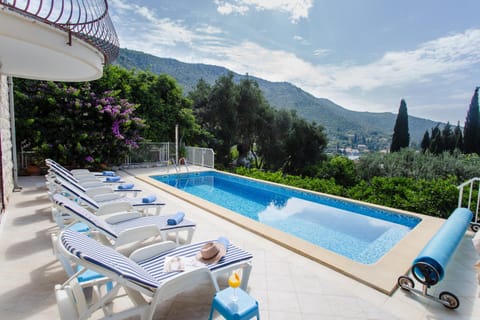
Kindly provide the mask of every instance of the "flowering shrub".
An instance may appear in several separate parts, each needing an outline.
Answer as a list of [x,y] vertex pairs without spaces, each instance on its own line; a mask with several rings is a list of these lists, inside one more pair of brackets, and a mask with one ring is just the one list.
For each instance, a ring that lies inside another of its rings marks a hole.
[[17,141],[27,143],[36,151],[42,154],[45,158],[49,157],[61,162],[75,166],[93,166],[103,163],[111,165],[122,163],[130,148],[138,148],[138,142],[142,140],[140,132],[144,126],[143,120],[135,116],[136,105],[130,103],[124,99],[120,99],[115,91],[107,91],[99,94],[91,91],[89,82],[82,84],[78,87],[62,83],[44,82],[24,80],[15,82],[16,88],[16,101]]

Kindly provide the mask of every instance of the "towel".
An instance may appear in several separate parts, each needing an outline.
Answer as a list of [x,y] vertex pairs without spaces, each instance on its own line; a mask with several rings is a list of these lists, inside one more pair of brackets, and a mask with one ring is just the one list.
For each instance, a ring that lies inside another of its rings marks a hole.
[[78,222],[71,225],[68,228],[77,232],[84,233],[90,231],[89,226],[82,222]]
[[115,176],[115,172],[113,171],[104,171],[101,173],[105,176]]
[[228,251],[229,244],[230,244],[229,240],[225,237],[224,236],[220,236],[217,240],[218,243],[220,243],[225,246],[226,250]]
[[116,182],[120,181],[121,177],[119,176],[108,176],[106,179],[107,182]]
[[156,200],[156,196],[154,195],[148,195],[150,196],[143,197],[142,200],[143,203],[151,203],[155,201]]
[[168,219],[167,220],[167,224],[170,225],[176,225],[182,221],[185,215],[183,212],[177,212],[177,213],[173,215]]
[[118,187],[118,189],[125,190],[131,189],[135,186],[134,185],[133,183],[126,183],[124,184],[120,184]]

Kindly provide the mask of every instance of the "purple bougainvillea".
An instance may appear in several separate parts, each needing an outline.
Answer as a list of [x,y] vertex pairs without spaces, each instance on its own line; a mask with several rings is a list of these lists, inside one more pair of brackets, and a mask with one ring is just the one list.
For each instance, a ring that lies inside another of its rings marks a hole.
[[29,132],[24,139],[30,139],[31,146],[46,158],[48,157],[74,165],[83,166],[104,163],[110,165],[122,163],[126,155],[133,148],[138,148],[138,143],[142,140],[141,133],[145,121],[135,116],[136,105],[130,103],[125,99],[118,97],[114,91],[107,91],[102,93],[92,92],[88,83],[83,84],[77,87],[61,83],[45,82],[32,82],[30,87],[25,88],[25,105],[34,106],[24,111],[30,113],[25,118],[25,122],[19,124],[25,132]]

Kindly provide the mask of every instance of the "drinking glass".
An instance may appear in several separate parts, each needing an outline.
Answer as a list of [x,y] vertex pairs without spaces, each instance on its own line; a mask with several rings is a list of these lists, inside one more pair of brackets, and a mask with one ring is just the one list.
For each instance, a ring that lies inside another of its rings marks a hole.
[[233,288],[233,292],[232,301],[235,302],[239,299],[238,298],[236,290],[240,285],[241,281],[239,274],[236,272],[235,272],[229,277],[228,282],[229,286]]

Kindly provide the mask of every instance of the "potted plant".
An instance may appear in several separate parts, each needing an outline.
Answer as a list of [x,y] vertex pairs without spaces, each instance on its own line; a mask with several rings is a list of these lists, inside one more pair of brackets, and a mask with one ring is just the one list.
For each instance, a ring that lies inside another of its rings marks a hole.
[[34,161],[27,166],[26,170],[29,175],[33,176],[37,176],[41,174],[41,167]]

